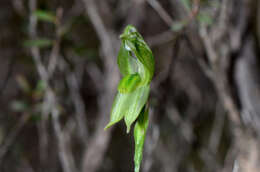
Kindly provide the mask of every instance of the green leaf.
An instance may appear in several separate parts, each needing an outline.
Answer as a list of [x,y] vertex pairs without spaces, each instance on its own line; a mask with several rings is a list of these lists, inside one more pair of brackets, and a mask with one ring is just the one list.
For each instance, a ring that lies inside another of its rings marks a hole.
[[177,32],[181,30],[186,26],[187,22],[183,21],[178,21],[174,22],[174,23],[171,28],[173,31]]
[[51,40],[44,38],[38,38],[40,39],[28,40],[24,41],[24,46],[29,47],[37,47],[42,48],[51,46],[53,43]]
[[33,91],[33,94],[34,98],[39,99],[43,97],[44,91],[45,90],[47,86],[45,82],[43,80],[39,80],[37,83],[36,87]]
[[181,0],[182,3],[184,7],[187,11],[190,11],[191,9],[191,1],[189,0]]
[[34,13],[34,14],[38,19],[46,22],[55,23],[56,19],[56,17],[53,12],[42,10],[36,10]]
[[26,111],[29,107],[27,103],[23,101],[21,101],[15,100],[17,101],[13,101],[11,104],[11,109],[16,112],[22,112]]
[[42,120],[42,116],[41,113],[32,113],[30,117],[30,120],[35,123],[36,123]]
[[124,118],[127,128],[127,132],[128,134],[131,128],[131,124],[132,125],[139,115],[142,109],[147,101],[149,93],[150,88],[149,85],[144,85],[146,86],[141,86],[134,91],[130,93],[132,98],[131,99],[128,103],[130,103],[129,109],[125,112],[125,114]]
[[213,24],[213,20],[211,16],[209,14],[205,13],[199,13],[197,17],[198,21],[199,19],[200,24],[205,25],[212,25]]
[[140,115],[139,116],[137,121],[135,125],[134,131],[135,149],[134,161],[135,165],[135,172],[139,172],[140,170],[141,163],[143,155],[143,150],[145,139],[146,133],[148,126],[149,119],[148,118],[148,108],[144,107],[143,108]]
[[120,82],[118,86],[118,91],[121,93],[127,93],[131,92],[136,89],[139,84],[141,80],[140,76],[137,74],[128,74],[130,75],[126,75]]
[[37,92],[43,92],[46,88],[47,86],[45,82],[46,81],[40,80],[37,82],[36,89]]

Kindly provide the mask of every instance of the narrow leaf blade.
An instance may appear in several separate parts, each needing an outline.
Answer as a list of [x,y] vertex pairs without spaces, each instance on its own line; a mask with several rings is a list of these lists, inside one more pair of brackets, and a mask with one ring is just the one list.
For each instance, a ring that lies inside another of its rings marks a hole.
[[34,13],[34,14],[38,19],[46,22],[55,23],[56,19],[56,17],[52,12],[43,10],[36,10]]
[[200,24],[208,26],[213,24],[213,19],[212,18],[209,14],[205,13],[199,13],[197,16],[198,21],[199,19]]
[[182,3],[184,7],[187,11],[190,11],[191,9],[191,4],[190,0],[181,0]]
[[53,44],[52,40],[51,40],[44,38],[38,38],[40,39],[28,40],[24,41],[24,46],[29,47],[37,47],[42,48],[51,46]]
[[144,106],[140,114],[137,121],[135,125],[134,131],[135,149],[134,161],[135,165],[135,172],[139,172],[140,170],[141,163],[143,155],[143,150],[145,139],[146,133],[148,126],[149,119],[148,118],[148,108],[147,110]]

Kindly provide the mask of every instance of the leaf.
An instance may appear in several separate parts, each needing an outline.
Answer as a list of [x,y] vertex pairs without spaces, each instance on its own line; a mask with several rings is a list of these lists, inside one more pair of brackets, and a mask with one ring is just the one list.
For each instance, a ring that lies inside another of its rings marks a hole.
[[143,149],[146,133],[148,126],[149,119],[148,118],[148,109],[145,107],[144,106],[140,114],[137,121],[135,125],[134,131],[135,149],[134,161],[135,165],[135,172],[139,172],[140,170],[141,163],[143,155]]
[[121,93],[127,93],[131,92],[136,89],[139,84],[141,80],[140,76],[137,74],[128,74],[130,75],[126,75],[120,82],[118,86],[118,91]]
[[34,13],[35,16],[40,20],[52,23],[55,23],[56,19],[56,17],[53,12],[42,10],[36,10]]
[[44,38],[38,38],[40,39],[28,40],[24,41],[24,46],[29,47],[37,47],[42,48],[51,46],[53,43],[51,40]]
[[36,91],[41,92],[42,92],[46,89],[47,85],[46,85],[45,81],[41,80],[40,79],[37,83],[36,87]]
[[197,17],[198,21],[199,19],[200,24],[205,25],[209,25],[213,24],[213,20],[211,16],[209,14],[203,13],[199,13]]
[[174,23],[171,28],[173,31],[177,32],[183,29],[187,23],[183,21],[178,21],[174,22]]
[[38,99],[42,98],[43,94],[44,94],[44,90],[45,90],[47,86],[45,82],[46,81],[41,80],[40,79],[37,83],[36,87],[33,92],[33,94],[34,98]]
[[29,107],[28,104],[23,101],[21,101],[15,100],[17,101],[13,101],[11,104],[11,109],[16,112],[22,112],[26,111]]
[[132,123],[136,120],[145,104],[147,101],[149,93],[150,87],[149,89],[149,85],[145,85],[147,86],[141,86],[131,93],[130,93],[132,97],[129,101],[130,105],[129,108],[125,113],[124,119],[127,127],[127,132],[128,134],[131,128]]
[[190,0],[181,0],[182,3],[184,7],[187,11],[190,11],[191,9],[191,4]]
[[35,123],[36,123],[42,120],[42,116],[41,113],[33,113],[32,115],[31,113],[30,120]]

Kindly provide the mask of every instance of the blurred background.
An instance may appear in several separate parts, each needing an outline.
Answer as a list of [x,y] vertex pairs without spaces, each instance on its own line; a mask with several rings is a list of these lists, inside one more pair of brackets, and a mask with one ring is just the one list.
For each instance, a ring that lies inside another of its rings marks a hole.
[[260,121],[260,67],[259,63],[260,35],[260,1],[256,0],[0,0],[0,7],[0,172],[133,172],[133,153],[134,148],[133,131],[128,135],[123,121],[106,131],[102,130],[110,119],[110,110],[120,77],[116,62],[117,54],[120,44],[119,36],[126,25],[131,24],[137,28],[153,51],[156,63],[156,72],[151,85],[150,104],[150,122],[144,149],[144,157],[142,163],[142,172],[259,172],[260,153],[259,149]]

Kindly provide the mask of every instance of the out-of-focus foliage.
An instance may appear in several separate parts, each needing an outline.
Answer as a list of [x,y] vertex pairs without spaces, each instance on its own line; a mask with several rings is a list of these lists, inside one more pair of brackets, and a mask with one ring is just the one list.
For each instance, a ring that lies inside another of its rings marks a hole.
[[40,20],[52,23],[55,23],[56,19],[56,16],[51,12],[42,10],[38,10],[34,12],[34,15]]
[[29,40],[24,41],[24,45],[28,47],[40,47],[38,48],[50,47],[52,45],[52,41],[48,39],[44,38],[41,39]]

